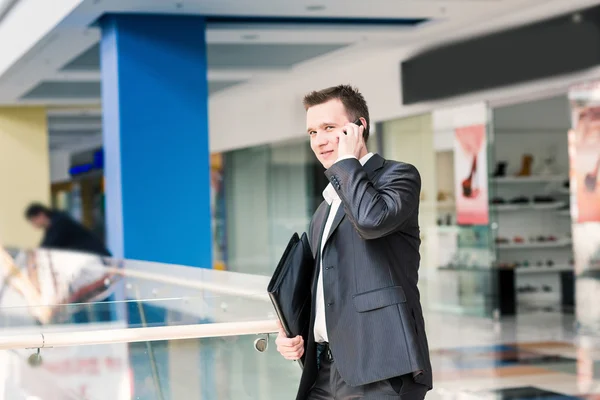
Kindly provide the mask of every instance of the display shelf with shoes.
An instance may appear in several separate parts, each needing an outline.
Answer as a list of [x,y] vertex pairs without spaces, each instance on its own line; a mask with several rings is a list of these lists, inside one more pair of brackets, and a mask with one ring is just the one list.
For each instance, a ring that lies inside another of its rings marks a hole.
[[540,202],[530,201],[526,203],[509,204],[505,203],[492,203],[491,207],[497,211],[518,211],[523,210],[527,211],[532,210],[537,210],[541,211],[546,210],[558,210],[563,208],[569,204],[563,201],[553,201],[545,202]]
[[528,177],[532,175],[533,163],[534,159],[533,155],[529,154],[524,154],[522,157],[521,169],[517,172],[516,177]]
[[496,168],[493,174],[493,177],[497,178],[506,177],[506,170],[508,163],[505,161],[501,161],[496,164]]
[[529,126],[521,132],[512,120],[510,131],[495,126],[493,151],[495,170],[490,175],[490,223],[494,228],[494,245],[496,257],[504,265],[514,265],[515,292],[518,310],[560,306],[564,301],[561,288],[562,275],[572,273],[574,269],[569,261],[573,256],[570,220],[558,214],[564,212],[570,215],[569,166],[567,131],[540,129],[534,129],[536,121],[518,121]]
[[571,217],[571,215],[570,204],[566,203],[563,207],[558,208],[555,212],[555,215],[563,217]]
[[564,174],[560,174],[556,175],[542,175],[520,176],[514,176],[492,177],[491,179],[492,183],[501,184],[527,184],[538,183],[542,184],[554,182],[560,182],[564,181],[568,177]]
[[497,243],[497,249],[531,249],[552,248],[556,248],[568,246],[572,245],[572,240],[569,238],[564,238],[560,239],[543,241],[544,240],[535,240],[535,241],[518,238],[518,240],[511,242],[503,242]]
[[573,271],[573,266],[566,264],[562,265],[555,265],[549,266],[545,265],[539,266],[538,265],[526,267],[517,267],[516,270],[519,274],[548,274],[559,273],[565,271]]

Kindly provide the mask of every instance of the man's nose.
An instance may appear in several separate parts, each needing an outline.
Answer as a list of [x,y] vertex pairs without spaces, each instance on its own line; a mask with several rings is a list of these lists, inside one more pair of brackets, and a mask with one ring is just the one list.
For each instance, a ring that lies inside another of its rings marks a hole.
[[328,135],[324,132],[317,132],[316,137],[316,141],[318,146],[326,145],[329,141]]

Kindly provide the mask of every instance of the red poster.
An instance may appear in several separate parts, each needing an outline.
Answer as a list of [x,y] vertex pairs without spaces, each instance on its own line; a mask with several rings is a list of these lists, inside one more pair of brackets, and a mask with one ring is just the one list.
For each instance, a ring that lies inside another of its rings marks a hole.
[[482,124],[455,128],[455,156],[454,160],[457,221],[458,225],[487,225],[489,221],[488,186],[487,177],[487,160],[486,127]]
[[575,195],[577,207],[577,223],[592,222],[600,222],[600,184],[598,176],[600,172],[600,106],[582,108],[578,110],[574,128],[569,133],[569,151],[571,170],[571,192]]

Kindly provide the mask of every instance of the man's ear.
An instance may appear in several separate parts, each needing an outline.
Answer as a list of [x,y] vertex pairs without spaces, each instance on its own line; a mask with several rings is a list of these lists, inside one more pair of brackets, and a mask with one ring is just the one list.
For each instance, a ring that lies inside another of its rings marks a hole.
[[364,131],[363,132],[363,138],[365,139],[365,143],[368,139],[369,135],[368,133],[369,131],[366,119],[362,117],[359,117],[360,121],[361,120],[363,127],[365,127]]

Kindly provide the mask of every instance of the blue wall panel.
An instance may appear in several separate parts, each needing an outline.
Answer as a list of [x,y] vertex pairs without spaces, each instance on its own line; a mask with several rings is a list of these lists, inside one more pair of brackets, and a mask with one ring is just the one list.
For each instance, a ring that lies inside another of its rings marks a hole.
[[205,22],[202,17],[139,15],[106,15],[99,21],[102,28],[101,60],[108,245],[116,257],[171,263],[208,268],[212,268],[208,120],[208,103]]

